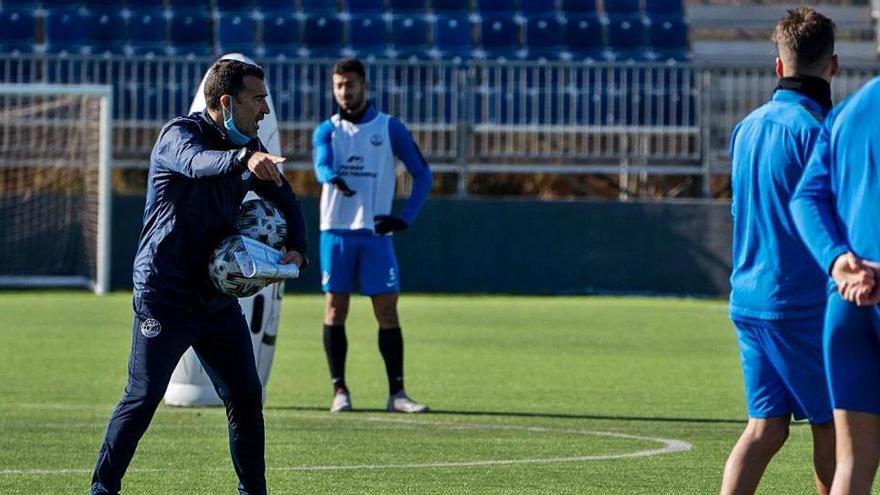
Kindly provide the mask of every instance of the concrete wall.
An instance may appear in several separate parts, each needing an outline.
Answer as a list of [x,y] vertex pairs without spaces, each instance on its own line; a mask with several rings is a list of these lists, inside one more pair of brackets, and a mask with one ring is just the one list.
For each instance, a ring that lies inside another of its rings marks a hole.
[[[633,203],[584,201],[484,200],[429,199],[412,229],[394,235],[404,291],[415,292],[550,294],[615,293],[726,296],[729,290],[730,250],[731,231],[729,205],[722,203]],[[131,267],[141,223],[144,197],[119,196],[114,199],[113,288],[129,288]],[[312,265],[299,280],[288,283],[287,291],[312,292],[320,290],[316,198],[303,199],[308,226]]]

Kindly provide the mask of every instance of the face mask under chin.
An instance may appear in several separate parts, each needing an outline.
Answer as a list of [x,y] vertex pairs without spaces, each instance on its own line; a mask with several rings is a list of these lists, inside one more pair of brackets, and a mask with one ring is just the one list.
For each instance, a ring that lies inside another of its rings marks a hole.
[[224,127],[228,137],[233,144],[237,146],[243,146],[249,143],[252,138],[242,133],[235,124],[234,117],[234,111],[232,105],[227,109],[226,107],[221,105]]

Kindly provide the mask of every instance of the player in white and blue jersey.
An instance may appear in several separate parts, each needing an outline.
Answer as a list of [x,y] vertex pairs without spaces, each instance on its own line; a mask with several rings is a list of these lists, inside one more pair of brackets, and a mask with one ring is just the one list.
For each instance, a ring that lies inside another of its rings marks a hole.
[[749,422],[725,463],[721,494],[754,493],[769,462],[787,439],[791,418],[808,420],[812,426],[816,483],[819,493],[828,493],[834,473],[834,434],[831,406],[824,374],[821,337],[828,277],[817,267],[797,233],[787,205],[807,163],[824,118],[832,106],[830,80],[838,70],[834,49],[834,26],[831,20],[805,6],[788,12],[777,24],[773,39],[778,51],[775,70],[780,79],[771,100],[751,113],[736,126],[731,136],[733,240],[730,316],[736,328],[745,386]]
[[876,77],[834,110],[827,118],[817,141],[814,152],[791,203],[791,210],[801,235],[822,269],[831,275],[837,286],[837,291],[830,291],[824,330],[824,355],[837,435],[837,470],[834,477],[833,493],[870,493],[880,457],[880,308],[876,306],[880,299],[876,262],[880,261],[880,216],[876,207],[880,197],[880,80]]
[[[397,311],[400,277],[391,237],[393,232],[407,229],[414,221],[431,188],[433,175],[408,130],[399,120],[377,110],[367,99],[368,82],[363,64],[358,59],[341,59],[332,69],[333,91],[340,112],[316,127],[313,138],[315,174],[323,186],[320,205],[320,261],[322,273],[322,288],[326,295],[323,337],[334,393],[331,411],[351,411],[351,396],[345,380],[345,364],[347,349],[345,326],[351,293],[358,288],[362,294],[370,297],[379,327],[378,338],[379,348],[385,364],[389,387],[388,411],[414,413],[425,412],[428,408],[408,397],[404,388],[403,373],[403,340]],[[396,179],[396,164],[399,159],[414,179],[411,195],[398,215],[392,213]]]

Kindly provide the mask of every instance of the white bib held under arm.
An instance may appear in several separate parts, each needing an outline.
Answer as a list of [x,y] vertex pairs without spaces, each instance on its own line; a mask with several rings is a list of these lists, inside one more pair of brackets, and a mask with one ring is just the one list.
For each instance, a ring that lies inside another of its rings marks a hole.
[[374,216],[391,214],[396,180],[396,160],[391,146],[389,129],[390,115],[379,112],[375,119],[363,124],[356,124],[340,118],[339,114],[332,116],[331,121],[335,128],[331,136],[334,170],[357,194],[347,198],[332,184],[323,184],[320,206],[320,230],[374,230]]

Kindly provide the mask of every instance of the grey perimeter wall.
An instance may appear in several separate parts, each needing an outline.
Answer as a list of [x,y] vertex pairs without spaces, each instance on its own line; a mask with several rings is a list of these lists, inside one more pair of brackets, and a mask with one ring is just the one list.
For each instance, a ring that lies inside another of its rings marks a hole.
[[[729,289],[731,222],[727,203],[634,203],[581,201],[489,200],[430,199],[412,228],[394,236],[404,292],[547,294],[624,293],[676,295],[727,296]],[[131,266],[142,221],[143,196],[116,196],[113,205],[112,279],[114,289],[131,288]],[[311,266],[298,281],[288,282],[287,291],[310,292],[320,291],[316,198],[302,199],[309,229]]]

